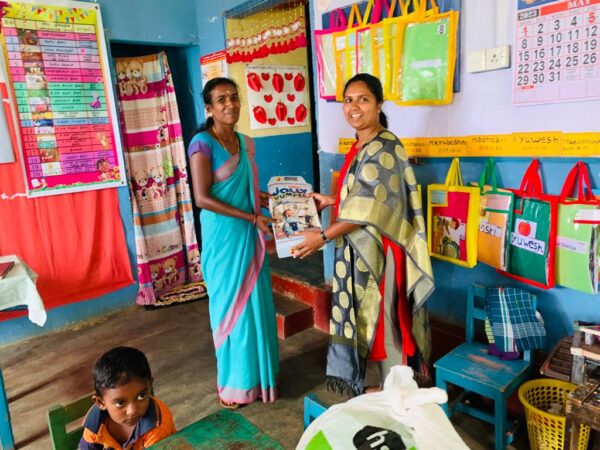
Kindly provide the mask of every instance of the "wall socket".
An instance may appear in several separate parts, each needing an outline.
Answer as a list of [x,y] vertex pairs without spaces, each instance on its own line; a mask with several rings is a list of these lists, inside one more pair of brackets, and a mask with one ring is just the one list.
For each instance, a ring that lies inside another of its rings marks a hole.
[[485,50],[485,62],[486,70],[494,70],[499,69],[506,68],[510,67],[510,45],[498,46],[500,47],[490,48]]
[[472,51],[467,54],[467,71],[470,73],[474,73],[500,69],[510,67],[510,46],[507,45],[481,50]]

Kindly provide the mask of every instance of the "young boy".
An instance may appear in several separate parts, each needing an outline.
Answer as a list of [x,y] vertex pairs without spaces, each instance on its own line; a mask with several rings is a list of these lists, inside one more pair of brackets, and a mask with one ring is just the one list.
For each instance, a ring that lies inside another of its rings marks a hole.
[[79,444],[79,450],[100,450],[104,449],[125,450],[133,450],[144,449],[176,432],[171,413],[164,403],[151,396],[152,375],[147,359],[142,351],[129,347],[116,347],[105,353],[96,361],[93,371],[95,393],[93,397],[95,403],[88,412],[84,422],[83,436]]

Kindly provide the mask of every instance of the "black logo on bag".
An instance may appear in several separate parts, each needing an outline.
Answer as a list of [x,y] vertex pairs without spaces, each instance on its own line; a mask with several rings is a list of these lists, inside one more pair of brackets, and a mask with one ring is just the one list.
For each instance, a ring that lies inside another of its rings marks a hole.
[[405,450],[406,447],[400,435],[394,431],[382,428],[370,426],[366,426],[353,436],[353,443],[356,449],[361,450]]

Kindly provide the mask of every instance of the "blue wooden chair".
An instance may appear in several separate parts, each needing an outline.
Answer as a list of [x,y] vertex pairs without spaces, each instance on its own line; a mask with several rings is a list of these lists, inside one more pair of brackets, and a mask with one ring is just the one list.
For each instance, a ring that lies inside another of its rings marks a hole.
[[[475,320],[485,321],[487,314],[485,310],[486,287],[479,285],[470,285],[468,292],[468,297],[466,323],[466,342],[458,346],[435,363],[437,387],[447,390],[449,383],[459,387],[464,390],[450,408],[449,404],[442,405],[449,418],[455,411],[460,411],[495,425],[495,450],[503,450],[513,441],[514,427],[507,422],[507,399],[525,380],[529,374],[531,366],[531,350],[524,351],[522,359],[506,361],[487,353],[488,343],[475,343]],[[494,415],[490,414],[463,401],[470,392],[492,399],[494,403]],[[536,299],[533,295],[533,305],[536,306]]]
[[0,368],[0,448],[3,450],[15,450],[15,445],[11,425],[10,415],[8,407],[8,400],[6,395],[2,373]]
[[303,419],[304,423],[304,430],[309,426],[311,422],[327,410],[328,406],[318,399],[314,393],[311,393],[304,397],[304,415]]

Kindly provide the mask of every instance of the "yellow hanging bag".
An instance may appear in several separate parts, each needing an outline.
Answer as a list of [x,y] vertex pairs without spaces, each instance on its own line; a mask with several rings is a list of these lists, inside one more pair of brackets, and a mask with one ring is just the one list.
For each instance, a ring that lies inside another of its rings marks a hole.
[[390,16],[372,27],[375,61],[375,75],[379,77],[382,82],[384,90],[384,98],[388,100],[395,100],[395,93],[397,90],[398,78],[395,74],[399,73],[400,69],[401,48],[399,43],[402,39],[405,27],[408,22],[418,17],[420,13],[418,0],[398,0],[398,7],[400,15],[394,17],[392,11],[395,11],[397,5],[390,6]]
[[358,73],[358,53],[361,46],[365,47],[370,37],[370,27],[368,23],[375,0],[369,0],[369,1],[362,17],[358,4],[353,4],[350,13],[348,20],[348,25],[346,30],[334,33],[334,50],[336,65],[336,100],[342,101],[343,97],[343,88],[348,80]]
[[430,256],[465,267],[474,267],[477,263],[477,246],[480,193],[479,187],[470,187],[464,185],[460,170],[459,159],[455,157],[452,162],[444,184],[432,184],[428,186],[428,244]]
[[458,12],[453,10],[440,14],[435,0],[414,0],[418,12],[413,20],[399,23],[402,29],[396,31],[396,51],[394,60],[398,62],[392,69],[392,98],[398,105],[437,105],[451,103],[453,96],[453,85],[456,54],[458,23]]

